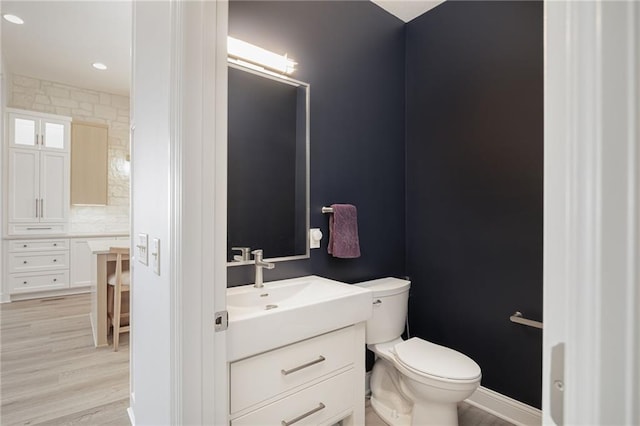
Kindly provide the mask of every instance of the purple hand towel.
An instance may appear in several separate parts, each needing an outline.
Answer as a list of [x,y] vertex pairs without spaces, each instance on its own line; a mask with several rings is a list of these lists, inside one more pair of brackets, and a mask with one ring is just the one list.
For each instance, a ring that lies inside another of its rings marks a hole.
[[348,204],[332,204],[333,213],[329,219],[329,234],[328,253],[338,258],[356,258],[360,257],[360,252],[357,223],[357,210],[355,206]]

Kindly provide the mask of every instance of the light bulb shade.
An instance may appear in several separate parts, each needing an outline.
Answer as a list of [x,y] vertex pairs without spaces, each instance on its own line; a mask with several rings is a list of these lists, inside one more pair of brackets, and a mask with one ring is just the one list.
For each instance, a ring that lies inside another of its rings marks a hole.
[[232,37],[228,37],[228,56],[233,59],[244,61],[252,64],[264,67],[270,70],[279,72],[285,74],[292,74],[295,70],[296,62],[284,55],[280,55],[259,47]]

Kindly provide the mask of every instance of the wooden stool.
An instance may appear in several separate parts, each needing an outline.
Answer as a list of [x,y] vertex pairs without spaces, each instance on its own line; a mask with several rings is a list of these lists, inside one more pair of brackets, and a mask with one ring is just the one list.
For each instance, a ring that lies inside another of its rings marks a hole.
[[129,270],[123,271],[123,255],[129,256],[129,248],[122,248],[110,247],[110,253],[116,254],[116,268],[115,273],[110,275],[107,280],[108,286],[108,309],[107,313],[113,327],[113,339],[114,351],[118,351],[119,339],[120,333],[130,332],[129,319],[130,318],[129,311],[130,275]]

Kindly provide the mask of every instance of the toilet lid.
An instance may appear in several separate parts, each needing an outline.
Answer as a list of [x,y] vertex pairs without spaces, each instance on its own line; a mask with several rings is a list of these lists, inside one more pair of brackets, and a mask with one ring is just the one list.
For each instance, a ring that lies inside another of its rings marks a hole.
[[394,347],[394,351],[399,362],[405,366],[416,371],[432,376],[444,378],[452,380],[469,380],[477,378],[481,375],[481,370],[477,363],[467,356],[452,349],[442,346],[417,338],[412,338],[408,340],[398,344]]

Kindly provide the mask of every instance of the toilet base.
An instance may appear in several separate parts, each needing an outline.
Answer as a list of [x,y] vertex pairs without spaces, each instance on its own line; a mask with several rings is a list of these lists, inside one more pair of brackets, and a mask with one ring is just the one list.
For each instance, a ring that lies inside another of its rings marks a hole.
[[376,414],[389,426],[411,426],[411,415],[399,413],[394,409],[387,406],[383,403],[378,401],[373,395],[370,400],[371,406]]
[[413,426],[440,426],[444,425],[451,426],[458,426],[458,420],[457,403],[431,403],[428,401],[422,401],[418,404],[414,404],[412,412],[412,418],[421,420],[410,424]]

